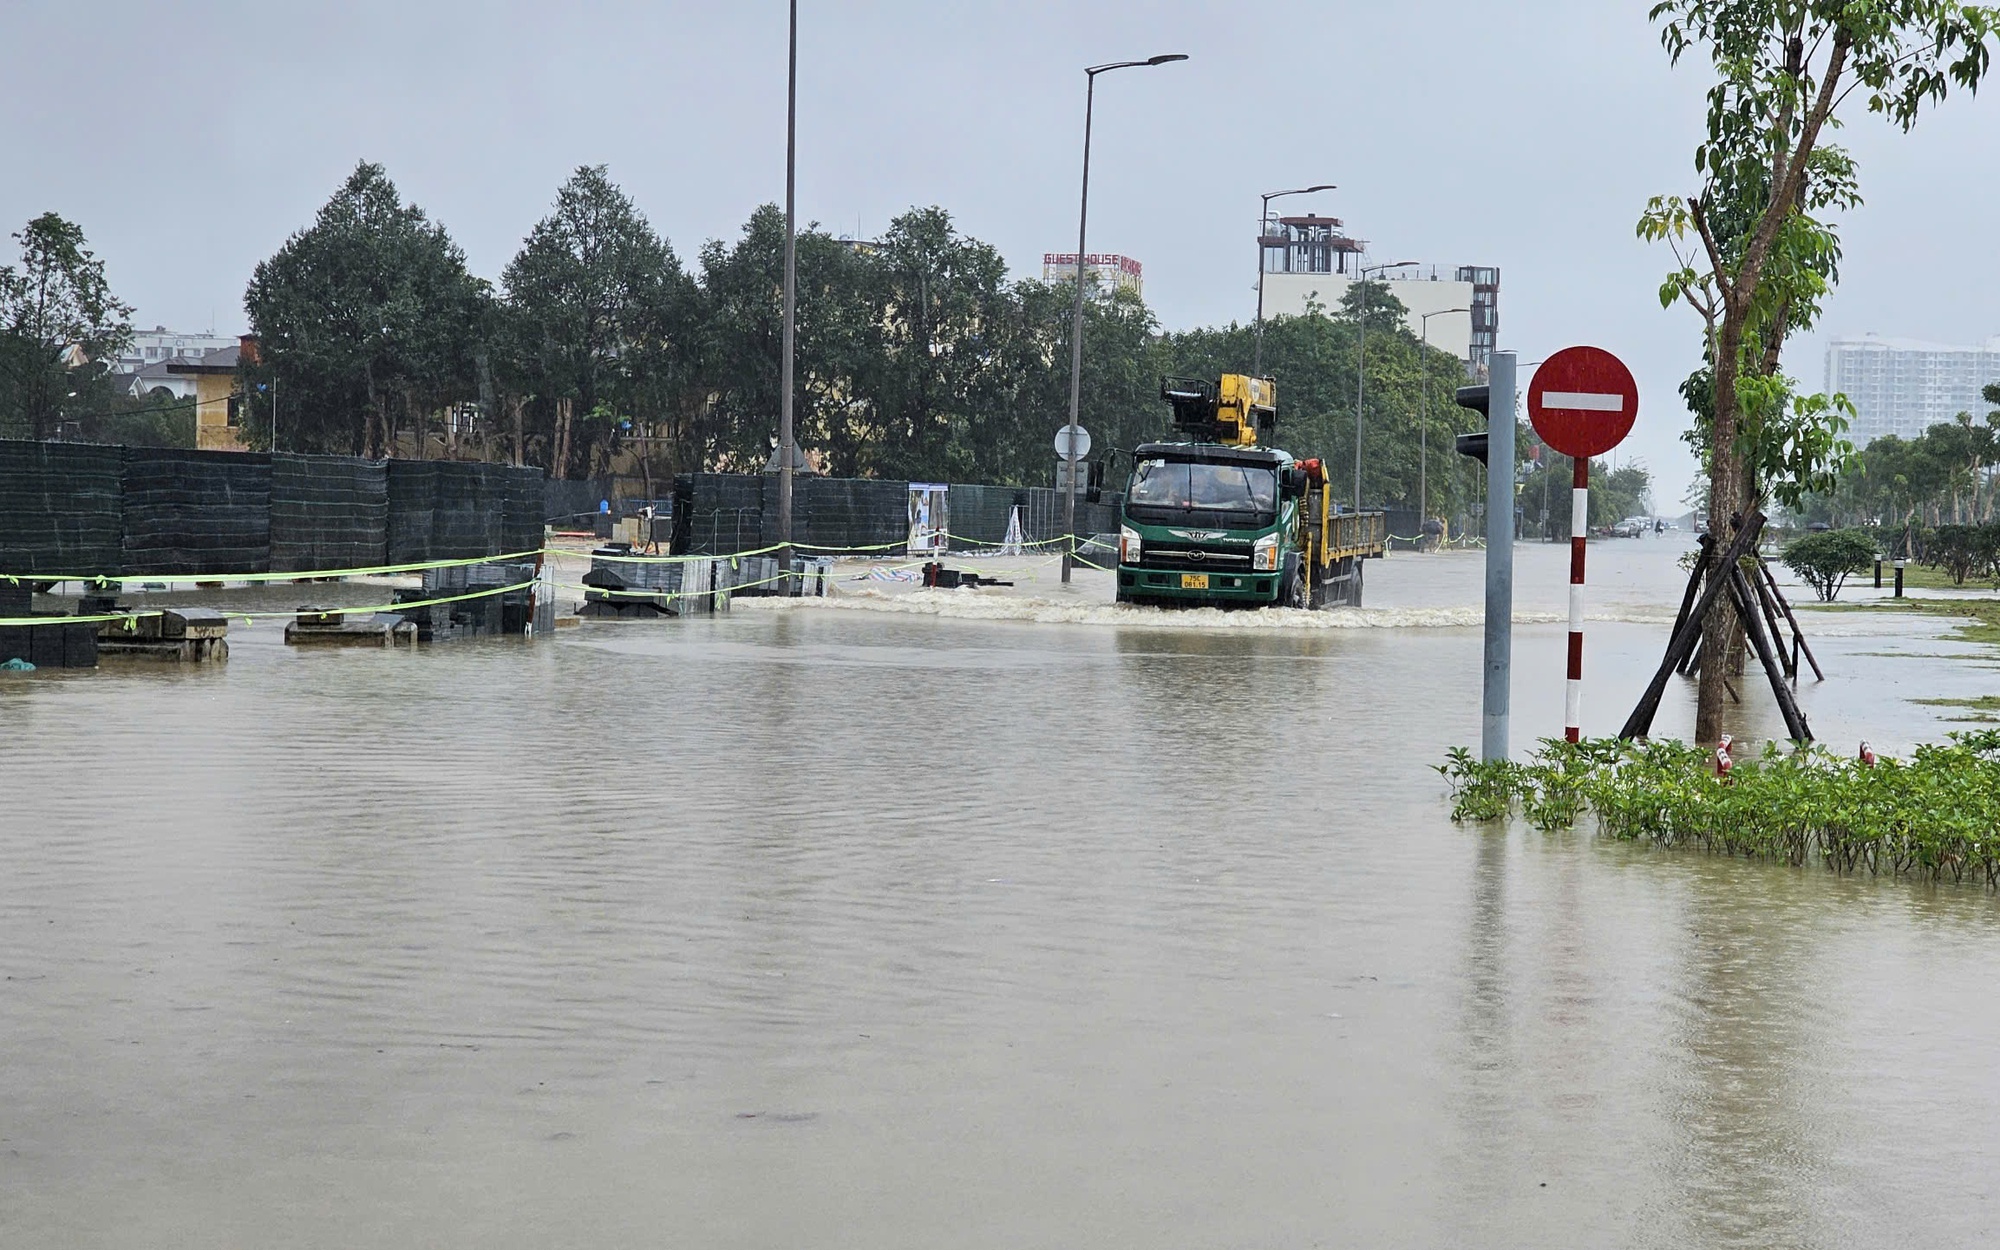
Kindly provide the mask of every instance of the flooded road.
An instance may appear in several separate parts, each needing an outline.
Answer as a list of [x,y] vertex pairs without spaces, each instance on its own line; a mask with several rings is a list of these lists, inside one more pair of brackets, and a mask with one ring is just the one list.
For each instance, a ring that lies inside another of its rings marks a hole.
[[[268,621],[236,634],[226,669],[46,674],[0,683],[0,1244],[43,1247],[688,1245],[721,1247],[1932,1246],[1996,1239],[2000,1007],[1984,989],[2000,950],[2000,904],[1982,890],[1875,881],[1450,822],[1432,763],[1479,731],[1475,553],[1371,566],[1369,624],[1306,630],[1097,615],[1104,589],[1022,586],[1013,601],[919,597],[820,607],[745,603],[713,620],[588,624],[534,644],[502,639],[409,652],[289,652]],[[1801,696],[1823,739],[1899,750],[1949,729],[1912,696],[2000,692],[2000,677],[1914,619],[1832,614],[1807,620],[1831,680]],[[1667,544],[1594,547],[1586,730],[1613,732],[1655,664],[1680,586]],[[1522,549],[1515,743],[1561,730],[1563,550]],[[1739,715],[1746,737],[1777,730],[1766,691]],[[1684,733],[1692,712],[1677,682],[1659,729]]]

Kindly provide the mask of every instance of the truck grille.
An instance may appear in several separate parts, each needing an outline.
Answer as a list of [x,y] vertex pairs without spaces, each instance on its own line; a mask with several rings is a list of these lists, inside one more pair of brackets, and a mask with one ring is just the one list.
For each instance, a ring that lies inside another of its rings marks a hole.
[[1142,567],[1194,571],[1226,571],[1247,570],[1251,564],[1251,552],[1247,546],[1228,544],[1148,543],[1143,548],[1140,562]]

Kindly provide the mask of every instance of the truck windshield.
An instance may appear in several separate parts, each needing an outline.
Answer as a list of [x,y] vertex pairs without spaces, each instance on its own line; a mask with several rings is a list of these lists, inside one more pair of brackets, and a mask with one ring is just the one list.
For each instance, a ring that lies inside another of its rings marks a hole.
[[1233,463],[1199,463],[1153,459],[1138,462],[1129,487],[1128,503],[1144,507],[1251,513],[1270,513],[1276,506],[1276,477],[1274,469],[1257,465]]

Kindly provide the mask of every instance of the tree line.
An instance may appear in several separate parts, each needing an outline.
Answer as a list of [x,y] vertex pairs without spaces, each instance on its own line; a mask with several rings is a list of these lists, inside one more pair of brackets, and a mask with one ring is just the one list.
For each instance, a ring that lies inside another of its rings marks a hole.
[[1910,440],[1892,434],[1874,439],[1847,460],[1831,489],[1807,497],[1797,511],[1802,521],[1836,526],[1890,527],[1977,524],[1993,521],[2000,505],[2000,382],[1985,385],[1982,398],[1994,408],[1981,416],[1961,411],[1953,421],[1935,423]]
[[[382,166],[362,162],[307,224],[253,270],[243,301],[259,350],[242,365],[240,432],[252,448],[361,455],[513,460],[567,479],[615,473],[662,481],[687,470],[759,471],[772,458],[779,406],[784,220],[775,205],[757,208],[736,238],[706,242],[687,266],[602,166],[578,168],[493,283],[474,274],[444,225],[402,196]],[[1045,485],[1053,476],[1052,434],[1067,417],[1073,285],[1010,279],[998,250],[959,231],[945,209],[921,206],[899,216],[874,240],[843,240],[812,226],[798,234],[797,438],[818,471],[836,475]],[[1421,482],[1431,513],[1456,517],[1479,491],[1474,468],[1452,453],[1453,436],[1478,422],[1451,402],[1466,366],[1453,352],[1421,348],[1384,283],[1352,285],[1340,307],[1267,321],[1262,356],[1279,386],[1279,445],[1327,461],[1335,482],[1350,481],[1358,402],[1365,500],[1414,509]],[[1168,410],[1157,394],[1161,376],[1246,372],[1255,350],[1252,324],[1165,331],[1137,294],[1120,291],[1087,300],[1081,418],[1102,455],[1166,434]],[[68,319],[5,323],[6,340],[39,345],[38,363],[0,390],[0,428],[17,436],[54,437],[67,414],[104,415],[109,401],[85,391],[129,335],[129,307],[117,302],[78,230],[53,217],[69,266],[52,284],[72,292]],[[85,427],[84,436],[160,434],[173,409],[156,407]],[[1366,320],[1365,385],[1357,387],[1358,331]],[[8,311],[23,278],[7,277]]]

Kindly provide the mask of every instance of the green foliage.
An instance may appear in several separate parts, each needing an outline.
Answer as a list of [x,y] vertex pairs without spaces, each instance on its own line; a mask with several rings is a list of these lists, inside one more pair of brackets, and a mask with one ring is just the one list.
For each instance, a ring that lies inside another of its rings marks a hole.
[[1926,566],[1941,569],[1950,577],[1954,585],[1962,585],[1970,578],[2000,581],[2000,522],[1978,526],[1950,524],[1938,526],[1930,535],[1923,562]]
[[503,386],[523,396],[523,439],[535,441],[535,458],[563,478],[613,454],[631,419],[663,423],[681,437],[677,422],[698,349],[697,292],[673,253],[602,166],[579,168],[558,191],[554,210],[534,227],[501,277],[506,299],[498,315],[492,360]]
[[[278,382],[287,449],[394,450],[400,428],[448,405],[477,402],[491,443],[564,477],[599,472],[759,471],[772,456],[780,408],[784,217],[775,205],[758,207],[737,238],[705,244],[690,275],[602,166],[576,170],[504,272],[498,302],[463,271],[462,257],[442,229],[400,198],[380,167],[363,164],[305,230],[259,267],[245,299],[263,343],[263,362],[246,368],[252,445],[268,445],[269,381]],[[1041,484],[1053,475],[1049,438],[1069,411],[1073,285],[1011,280],[996,249],[959,232],[943,208],[906,211],[872,241],[840,240],[810,224],[797,234],[796,439],[828,474]],[[1422,349],[1384,283],[1351,286],[1339,311],[1270,319],[1265,328],[1264,369],[1279,381],[1280,445],[1334,465],[1337,480],[1353,458],[1358,369],[1362,369],[1363,493],[1369,502],[1415,506],[1421,479],[1433,514],[1456,515],[1477,489],[1476,476],[1452,450],[1452,436],[1478,423],[1450,401],[1465,366],[1452,352]],[[1166,434],[1169,412],[1157,395],[1161,375],[1246,372],[1255,356],[1254,327],[1236,324],[1164,334],[1136,294],[1121,292],[1086,300],[1080,414],[1102,456]]]
[[111,293],[102,262],[90,251],[81,227],[50,211],[34,219],[12,236],[21,250],[17,264],[0,267],[0,435],[46,439],[55,436],[64,421],[106,408],[112,398],[107,369],[130,339],[129,308]]
[[[313,225],[292,235],[277,253],[256,266],[244,304],[260,343],[266,374],[279,380],[285,450],[383,455],[393,447],[403,424],[477,393],[475,362],[493,314],[487,284],[467,273],[463,251],[415,204],[405,204],[381,166],[362,162],[317,215]],[[260,402],[246,415],[246,431],[255,445],[270,446],[270,408]]]
[[1808,534],[1793,541],[1784,549],[1783,562],[1813,589],[1821,601],[1832,602],[1848,577],[1866,571],[1871,567],[1878,550],[1874,537],[1864,530],[1848,529]]
[[193,449],[196,445],[196,401],[192,396],[179,400],[162,388],[140,399],[121,394],[108,401],[104,409],[85,415],[80,421],[82,439],[87,442],[136,446]]
[[[1574,482],[1573,460],[1548,448],[1529,430],[1522,435],[1520,445],[1528,449],[1530,468],[1522,478],[1519,494],[1526,523],[1550,540],[1567,539],[1571,530],[1571,492]],[[1651,475],[1642,463],[1629,462],[1613,470],[1605,459],[1592,459],[1589,472],[1589,516],[1586,524],[1593,530],[1611,526],[1628,517],[1652,514]]]
[[1572,828],[1591,813],[1604,836],[1803,865],[1815,859],[1831,871],[1880,873],[2000,885],[2000,729],[1950,735],[1946,744],[1920,746],[1908,762],[1884,757],[1871,767],[1812,746],[1786,752],[1771,745],[1761,759],[1738,760],[1726,780],[1714,776],[1711,751],[1678,742],[1599,740],[1573,744],[1547,739],[1528,765],[1478,763],[1460,748],[1439,769],[1451,786],[1455,820],[1491,820],[1505,817],[1517,803],[1528,822],[1542,831]]
[[[1714,374],[1709,390],[1707,452],[1713,525],[1767,488],[1788,503],[1825,486],[1845,458],[1839,397],[1798,401],[1777,366],[1783,343],[1794,330],[1810,326],[1839,273],[1840,243],[1826,216],[1859,203],[1857,171],[1849,154],[1822,141],[1848,97],[1859,92],[1867,108],[1907,131],[1925,106],[1942,99],[1953,85],[1975,90],[1988,68],[1996,11],[1946,0],[1659,0],[1649,12],[1675,65],[1692,52],[1705,52],[1715,79],[1708,91],[1705,133],[1693,153],[1700,188],[1691,196],[1654,196],[1638,220],[1639,237],[1668,244],[1676,262],[1659,291],[1664,306],[1685,302],[1703,319],[1703,349]],[[1721,691],[1703,681],[1704,717]]]
[[1446,764],[1434,766],[1450,785],[1453,801],[1452,818],[1456,821],[1489,821],[1507,816],[1521,793],[1521,767],[1507,759],[1490,761],[1475,759],[1467,748],[1455,747],[1448,750]]
[[1913,440],[1890,435],[1875,439],[1848,461],[1838,478],[1793,505],[1803,520],[1843,524],[1878,524],[1897,527],[1991,521],[1998,513],[1993,467],[2000,459],[2000,411],[1991,411],[1980,420],[1962,412],[1955,421],[1934,424]]
[[[1339,498],[1348,494],[1355,437],[1358,368],[1365,368],[1366,385],[1361,388],[1363,469],[1362,496],[1369,506],[1418,507],[1420,481],[1428,492],[1428,515],[1460,516],[1482,489],[1477,465],[1454,453],[1454,435],[1484,427],[1478,416],[1453,404],[1453,390],[1466,382],[1465,363],[1451,352],[1423,347],[1403,322],[1403,309],[1383,284],[1370,283],[1365,364],[1358,339],[1356,283],[1339,313],[1329,317],[1315,305],[1302,315],[1268,318],[1264,327],[1263,370],[1278,382],[1277,444],[1302,457],[1318,457],[1327,462]],[[1224,372],[1247,372],[1255,355],[1255,326],[1234,324],[1163,334],[1153,348],[1147,383],[1120,427],[1120,446],[1165,433],[1169,414],[1157,398],[1157,377],[1163,374],[1214,377]]]

